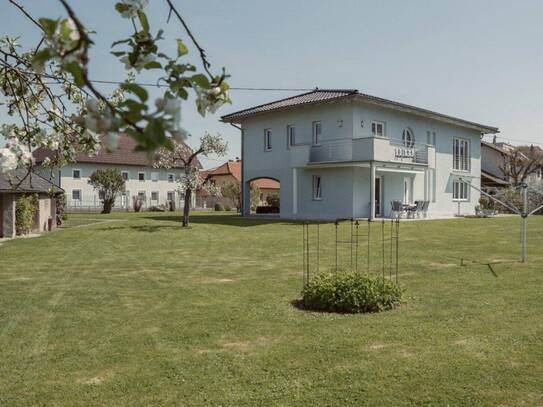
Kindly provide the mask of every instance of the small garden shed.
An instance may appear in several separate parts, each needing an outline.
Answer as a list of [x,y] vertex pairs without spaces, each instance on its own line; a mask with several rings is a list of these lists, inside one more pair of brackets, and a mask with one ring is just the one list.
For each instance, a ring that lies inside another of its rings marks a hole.
[[63,190],[52,183],[48,180],[33,172],[29,173],[26,169],[19,169],[0,175],[0,238],[11,238],[16,236],[16,203],[18,198],[23,195],[36,194],[38,198],[37,207],[31,232],[34,233],[40,233],[52,229],[56,227],[56,212],[55,195],[63,192]]

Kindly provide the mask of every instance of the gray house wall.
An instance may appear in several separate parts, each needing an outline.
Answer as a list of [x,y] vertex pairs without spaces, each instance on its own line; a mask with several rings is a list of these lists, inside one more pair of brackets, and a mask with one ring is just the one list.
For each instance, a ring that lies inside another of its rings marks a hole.
[[[290,218],[331,219],[346,217],[368,217],[370,208],[370,171],[366,163],[340,163],[328,167],[307,165],[308,152],[312,141],[312,123],[320,120],[322,128],[321,141],[361,139],[353,148],[368,148],[372,140],[371,125],[373,120],[385,122],[385,138],[400,142],[404,128],[411,129],[417,143],[429,143],[428,132],[435,135],[435,147],[429,148],[429,164],[412,171],[397,172],[377,170],[377,176],[382,176],[382,193],[383,215],[388,216],[390,212],[390,202],[395,199],[403,200],[403,178],[413,179],[412,200],[430,200],[429,216],[452,216],[457,213],[472,214],[480,196],[476,189],[470,189],[468,202],[455,202],[452,198],[453,181],[461,177],[471,181],[475,187],[480,187],[481,155],[480,132],[470,129],[380,106],[348,100],[293,108],[246,118],[243,122],[243,169],[245,182],[261,177],[273,178],[280,181],[281,217]],[[453,171],[453,141],[456,137],[470,141],[471,168],[468,172]],[[321,175],[323,200],[313,201],[312,188],[312,175]],[[296,130],[296,146],[289,148],[287,142],[287,125],[294,125]],[[264,129],[271,129],[272,151],[266,151],[264,144]],[[368,158],[374,153],[368,150]]]

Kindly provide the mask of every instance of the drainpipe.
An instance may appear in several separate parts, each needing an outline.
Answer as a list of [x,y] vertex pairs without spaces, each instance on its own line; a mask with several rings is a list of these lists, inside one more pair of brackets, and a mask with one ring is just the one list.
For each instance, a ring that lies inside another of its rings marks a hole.
[[245,208],[244,209],[245,195],[245,185],[244,164],[245,160],[244,159],[244,135],[243,128],[234,124],[234,123],[230,122],[229,124],[240,131],[241,135],[241,180],[240,191],[241,195],[240,200],[240,215],[243,216]]

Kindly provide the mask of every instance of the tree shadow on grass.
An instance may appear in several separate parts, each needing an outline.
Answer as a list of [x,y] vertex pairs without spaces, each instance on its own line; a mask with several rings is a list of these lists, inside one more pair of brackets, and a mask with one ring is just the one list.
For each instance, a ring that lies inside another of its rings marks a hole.
[[[272,224],[280,224],[299,225],[304,223],[300,221],[288,220],[277,218],[246,218],[239,215],[191,215],[189,223],[196,224],[205,224],[244,227],[258,226]],[[175,222],[180,225],[182,221],[182,214],[178,215],[173,215],[157,216],[155,215],[145,216],[144,219],[166,222]]]
[[173,229],[182,230],[181,226],[167,225],[134,225],[130,226],[124,226],[126,227],[118,226],[111,227],[96,229],[102,231],[126,230],[131,230],[140,232],[151,233],[157,232],[165,230],[171,230]]

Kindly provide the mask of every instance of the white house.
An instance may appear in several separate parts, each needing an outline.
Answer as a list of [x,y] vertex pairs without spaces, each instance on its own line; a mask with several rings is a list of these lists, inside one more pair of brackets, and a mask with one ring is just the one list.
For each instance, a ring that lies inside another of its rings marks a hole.
[[371,218],[391,216],[391,202],[399,200],[408,204],[420,200],[429,201],[428,213],[431,218],[473,213],[480,196],[478,191],[469,187],[464,181],[468,181],[479,188],[481,173],[481,135],[499,133],[497,128],[484,125],[404,104],[360,93],[356,90],[315,90],[310,92],[222,116],[224,122],[240,125],[242,133],[243,190],[244,214],[249,215],[249,187],[251,181],[261,178],[271,178],[280,182],[280,217],[306,219]]
[[[97,209],[101,207],[101,198],[98,193],[88,182],[92,173],[99,169],[112,168],[117,168],[126,180],[126,191],[117,198],[114,209],[132,209],[133,197],[138,196],[144,201],[144,208],[165,204],[169,201],[174,201],[178,209],[183,207],[184,202],[183,197],[177,190],[176,181],[184,170],[180,168],[170,169],[158,169],[153,167],[153,160],[147,153],[134,151],[136,144],[132,138],[124,135],[119,140],[118,148],[110,152],[104,148],[95,156],[77,155],[75,163],[64,166],[57,173],[53,174],[55,183],[65,191],[67,200],[67,208],[71,210],[78,210]],[[34,152],[37,166],[41,164],[46,157],[50,157],[53,152],[43,149],[39,149]],[[200,167],[200,162],[196,164]]]

